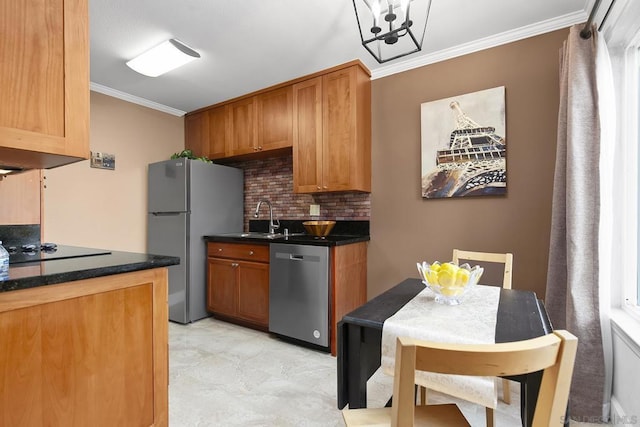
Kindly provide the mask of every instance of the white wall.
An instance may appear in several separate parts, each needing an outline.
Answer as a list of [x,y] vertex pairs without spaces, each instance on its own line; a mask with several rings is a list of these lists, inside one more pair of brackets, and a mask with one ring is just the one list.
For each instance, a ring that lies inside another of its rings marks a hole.
[[116,155],[115,171],[91,168],[88,160],[45,171],[44,208],[44,240],[61,244],[137,252],[146,252],[146,221],[147,187],[146,176],[148,163],[168,159],[172,153],[180,151],[184,148],[184,118],[174,116],[91,91],[90,150]]

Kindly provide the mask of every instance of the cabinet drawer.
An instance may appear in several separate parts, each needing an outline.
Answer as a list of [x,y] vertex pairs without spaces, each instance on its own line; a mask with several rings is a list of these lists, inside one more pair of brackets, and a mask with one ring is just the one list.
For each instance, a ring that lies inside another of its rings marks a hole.
[[269,245],[251,244],[223,243],[217,242],[208,242],[208,257],[229,258],[247,260],[262,262],[269,262]]

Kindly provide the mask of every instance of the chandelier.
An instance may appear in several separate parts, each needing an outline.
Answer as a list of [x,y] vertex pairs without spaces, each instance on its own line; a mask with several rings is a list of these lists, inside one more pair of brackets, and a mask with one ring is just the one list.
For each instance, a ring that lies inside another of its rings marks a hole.
[[354,8],[363,46],[380,64],[389,61],[417,52],[421,50],[432,0],[353,0]]

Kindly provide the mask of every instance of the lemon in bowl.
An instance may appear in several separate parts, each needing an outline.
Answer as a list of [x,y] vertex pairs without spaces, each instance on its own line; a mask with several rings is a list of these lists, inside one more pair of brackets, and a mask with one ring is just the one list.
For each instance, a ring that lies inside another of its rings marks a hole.
[[430,264],[425,262],[417,264],[423,283],[433,291],[435,295],[435,302],[448,305],[457,305],[461,303],[465,295],[471,287],[477,284],[484,270],[478,266],[471,267],[466,263],[460,266],[452,262],[441,263],[437,261]]

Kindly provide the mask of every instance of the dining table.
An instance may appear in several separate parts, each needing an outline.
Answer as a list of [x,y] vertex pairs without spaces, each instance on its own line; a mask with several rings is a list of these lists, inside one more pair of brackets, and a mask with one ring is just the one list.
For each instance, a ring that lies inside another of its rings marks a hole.
[[[426,288],[420,279],[408,278],[367,302],[343,317],[337,328],[337,405],[340,410],[348,404],[350,409],[367,407],[367,380],[381,367],[381,351],[383,327],[385,320],[392,316]],[[533,291],[500,288],[495,331],[495,342],[500,343],[525,340],[551,333],[553,329],[543,303]],[[521,424],[526,427],[531,425],[542,377],[542,371],[522,375],[505,377],[520,384]]]

